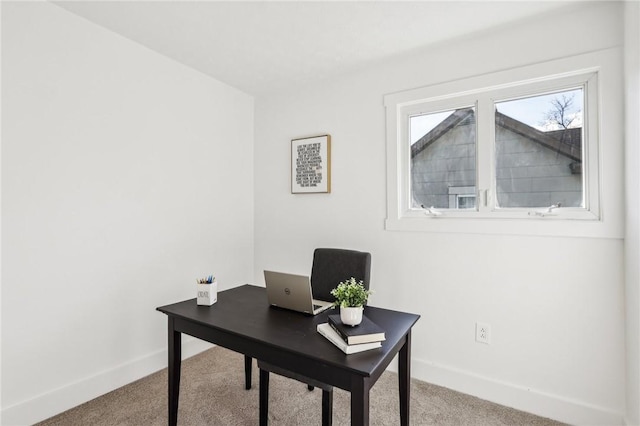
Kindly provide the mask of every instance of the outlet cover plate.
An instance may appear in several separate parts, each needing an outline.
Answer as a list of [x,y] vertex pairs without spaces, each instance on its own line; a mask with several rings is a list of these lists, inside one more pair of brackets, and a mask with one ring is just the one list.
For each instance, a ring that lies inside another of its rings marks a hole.
[[489,324],[477,322],[476,325],[476,342],[487,344],[490,344],[491,338],[491,329]]

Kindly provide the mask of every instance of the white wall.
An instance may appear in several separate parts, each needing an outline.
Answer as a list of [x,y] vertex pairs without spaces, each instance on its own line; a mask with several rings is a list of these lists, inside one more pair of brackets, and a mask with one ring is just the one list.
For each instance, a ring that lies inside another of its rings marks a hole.
[[[313,248],[327,246],[366,250],[372,252],[372,304],[421,314],[413,336],[413,376],[558,420],[582,424],[622,424],[625,411],[625,365],[623,240],[617,239],[534,237],[385,231],[386,181],[384,94],[568,56],[622,44],[622,4],[591,3],[569,8],[566,14],[554,14],[408,55],[334,80],[256,100],[255,155],[255,281],[260,283],[262,270],[268,268],[310,273]],[[293,195],[289,194],[289,151],[292,138],[328,133],[332,136],[332,194]],[[490,323],[492,330],[491,346],[474,343],[475,321]],[[622,128],[622,118],[604,113],[606,126]],[[605,183],[605,192],[619,198],[623,188]],[[606,173],[621,182],[621,167]],[[617,144],[619,153],[624,142],[620,139],[606,142]]]
[[[194,297],[196,277],[216,273],[222,289],[251,281],[253,265],[253,98],[47,3],[2,3],[2,22],[2,390],[3,425],[33,423],[166,366],[166,319],[155,307]],[[200,349],[193,343],[185,351]]]
[[626,316],[626,361],[627,375],[626,398],[627,405],[626,416],[626,423],[630,425],[640,425],[640,265],[638,261],[640,257],[640,138],[640,99],[640,3],[633,1],[625,3],[625,46],[626,140],[625,148],[626,194],[626,208],[625,263],[626,284],[625,288]]

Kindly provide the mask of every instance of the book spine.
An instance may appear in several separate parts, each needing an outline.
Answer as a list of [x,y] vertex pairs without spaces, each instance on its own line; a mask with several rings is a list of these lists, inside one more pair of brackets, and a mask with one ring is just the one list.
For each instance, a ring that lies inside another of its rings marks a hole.
[[350,344],[349,339],[349,337],[344,334],[333,322],[334,321],[329,320],[328,322],[332,329],[343,339],[346,344]]

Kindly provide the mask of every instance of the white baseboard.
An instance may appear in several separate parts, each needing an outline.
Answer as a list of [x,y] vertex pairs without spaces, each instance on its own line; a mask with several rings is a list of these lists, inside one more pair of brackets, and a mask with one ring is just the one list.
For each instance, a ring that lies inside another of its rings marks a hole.
[[[0,424],[4,426],[32,425],[118,388],[162,369],[167,367],[167,350],[165,349],[134,360],[98,374],[40,395],[28,400],[3,409]],[[182,350],[182,359],[187,358],[212,347],[210,343],[183,335]]]
[[[590,425],[626,425],[624,414],[570,399],[482,376],[466,371],[414,358],[412,360],[412,377],[519,410],[571,424]],[[30,425],[46,419],[118,388],[162,369],[167,365],[167,350],[161,350],[112,369],[51,391],[28,400],[3,409],[0,424],[6,426]],[[201,340],[184,336],[182,346],[183,360],[214,346]],[[388,369],[397,372],[397,364],[395,360]]]
[[[607,409],[556,395],[497,380],[470,372],[413,358],[411,366],[411,374],[413,378],[451,389],[505,406],[544,417],[571,424],[588,425],[625,425],[624,413],[617,413]],[[397,372],[397,366],[392,364],[390,368]]]

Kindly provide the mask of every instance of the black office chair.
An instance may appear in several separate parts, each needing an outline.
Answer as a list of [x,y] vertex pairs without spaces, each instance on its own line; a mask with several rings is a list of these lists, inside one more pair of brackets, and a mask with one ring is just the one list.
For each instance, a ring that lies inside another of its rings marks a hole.
[[[351,250],[326,248],[318,248],[314,252],[311,280],[313,298],[332,302],[334,298],[329,292],[340,283],[352,277],[358,281],[362,281],[365,288],[369,290],[371,258],[370,253]],[[259,360],[257,361],[260,372],[260,406],[259,413],[261,426],[267,426],[268,410],[269,372],[294,379],[307,384],[310,391],[319,386],[323,391],[322,400],[322,426],[332,425],[332,417],[333,387],[315,380]]]

